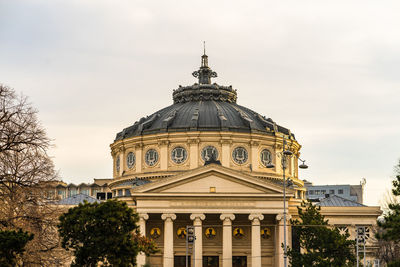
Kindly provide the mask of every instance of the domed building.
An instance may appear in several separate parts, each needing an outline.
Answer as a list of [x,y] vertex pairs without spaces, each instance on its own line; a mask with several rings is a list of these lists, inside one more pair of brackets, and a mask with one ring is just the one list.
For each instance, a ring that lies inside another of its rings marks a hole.
[[[199,82],[189,86],[180,87],[172,92],[173,104],[139,120],[135,123],[119,132],[111,146],[113,161],[113,180],[108,184],[115,197],[129,203],[139,214],[141,232],[155,240],[161,252],[148,257],[138,255],[138,267],[143,265],[172,267],[186,266],[186,246],[187,226],[194,226],[196,241],[189,245],[189,266],[230,266],[283,266],[283,251],[281,245],[284,239],[283,214],[285,204],[288,219],[297,215],[297,208],[305,197],[305,187],[298,174],[301,145],[289,129],[250,109],[237,104],[237,91],[230,86],[222,86],[210,81],[218,75],[208,65],[208,58],[205,53],[201,58],[201,68],[193,73]],[[377,209],[361,205],[350,207],[352,212],[358,213],[358,219],[354,219],[354,213],[343,213],[343,209],[327,213],[336,225],[345,225],[348,219],[352,224],[373,225],[378,213]],[[287,227],[287,241],[291,242],[290,227]],[[284,191],[284,176],[286,186]]]

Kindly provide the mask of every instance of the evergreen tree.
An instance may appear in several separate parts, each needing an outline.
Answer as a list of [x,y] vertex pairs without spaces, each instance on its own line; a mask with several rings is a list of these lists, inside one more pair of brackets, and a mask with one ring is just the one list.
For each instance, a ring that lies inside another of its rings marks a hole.
[[23,231],[20,228],[19,231],[9,230],[0,231],[0,266],[9,267],[16,266],[17,257],[22,255],[25,250],[25,247],[28,242],[33,239],[33,234],[28,233]]
[[150,254],[156,251],[154,243],[141,236],[137,225],[138,217],[136,213],[123,202],[114,200],[110,200],[102,203],[86,203],[70,209],[60,217],[59,232],[62,239],[62,247],[73,252],[75,259],[71,266],[96,266],[100,263],[104,266],[116,266],[125,267],[136,266],[136,256],[141,251]]
[[[400,266],[400,260],[397,259],[397,262],[393,262],[398,254],[398,245],[400,241],[400,203],[394,201],[394,202],[388,204],[388,210],[381,219],[378,219],[377,223],[380,229],[376,236],[379,241],[385,241],[392,245],[393,251],[388,255],[392,257],[386,257],[384,260],[388,262],[392,262],[392,266]],[[392,194],[396,197],[400,197],[400,161],[395,167],[396,178],[392,182],[393,187],[392,190]]]
[[347,233],[341,235],[337,228],[329,228],[328,222],[320,212],[321,207],[312,205],[312,202],[303,202],[300,208],[298,206],[299,219],[291,220],[292,228],[294,233],[293,237],[296,244],[291,248],[288,247],[288,256],[291,267],[306,267],[310,266],[319,267],[329,267],[327,266],[337,267],[354,266],[356,259],[354,252],[355,250],[355,241],[347,239],[351,236]]

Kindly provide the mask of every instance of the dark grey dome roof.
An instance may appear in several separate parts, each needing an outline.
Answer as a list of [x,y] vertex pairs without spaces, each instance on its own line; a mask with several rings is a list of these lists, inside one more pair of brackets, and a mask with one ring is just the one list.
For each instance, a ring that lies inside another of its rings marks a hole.
[[263,116],[245,107],[236,104],[237,95],[236,90],[233,90],[231,86],[220,86],[216,84],[211,84],[211,77],[215,77],[218,75],[208,67],[208,59],[205,53],[202,57],[202,65],[199,70],[193,73],[194,76],[199,78],[199,84],[179,88],[173,92],[173,96],[174,104],[158,111],[151,115],[142,118],[133,125],[125,129],[116,136],[116,141],[135,136],[169,132],[204,131],[222,131],[267,133],[280,132],[294,137],[289,130],[276,124],[272,119]]

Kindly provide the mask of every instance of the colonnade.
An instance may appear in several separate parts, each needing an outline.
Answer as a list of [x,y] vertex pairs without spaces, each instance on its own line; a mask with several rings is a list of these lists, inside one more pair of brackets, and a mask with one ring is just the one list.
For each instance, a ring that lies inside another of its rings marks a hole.
[[[163,261],[163,267],[174,267],[174,239],[173,224],[177,217],[175,213],[163,213],[160,218],[164,221],[164,238]],[[251,267],[261,267],[261,237],[260,233],[261,229],[261,222],[264,218],[263,214],[256,213],[252,213],[247,217],[251,222]],[[231,213],[223,213],[219,215],[223,225],[222,243],[222,267],[232,267],[232,223],[235,219],[235,215]],[[193,221],[196,238],[193,255],[194,259],[194,267],[203,267],[203,242],[202,223],[205,219],[207,215],[200,213],[192,213],[189,218]],[[275,245],[277,248],[275,266],[283,266],[282,255],[283,257],[283,250],[280,244],[283,244],[283,231],[282,227],[277,227],[278,231],[275,236]],[[146,231],[146,221],[150,216],[144,212],[139,215],[139,225],[141,234],[145,235]],[[145,254],[139,254],[137,258],[137,266],[142,267],[146,262]],[[283,215],[277,215],[276,217],[279,226],[282,222]]]

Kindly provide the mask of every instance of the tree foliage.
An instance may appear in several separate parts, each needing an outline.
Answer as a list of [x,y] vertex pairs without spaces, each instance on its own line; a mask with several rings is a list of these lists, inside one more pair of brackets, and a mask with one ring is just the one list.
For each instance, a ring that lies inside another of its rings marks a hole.
[[312,202],[303,202],[300,208],[298,206],[299,219],[291,220],[292,227],[295,237],[298,242],[297,247],[289,248],[287,254],[292,267],[306,267],[311,266],[320,267],[333,266],[338,267],[353,266],[356,261],[356,258],[354,254],[355,248],[355,242],[349,239],[349,233],[341,234],[337,228],[331,228],[328,226],[328,222],[320,212],[320,207],[312,205]]
[[391,192],[394,197],[388,201],[387,206],[388,207],[383,216],[383,217],[378,219],[377,223],[379,227],[379,231],[376,235],[379,241],[380,247],[378,256],[387,263],[391,262],[397,259],[400,255],[400,202],[396,200],[400,197],[400,161],[395,167],[395,173],[396,177],[392,182],[393,187]]
[[105,266],[118,266],[122,267],[135,266],[136,258],[137,254],[142,251],[148,254],[152,253],[156,251],[154,244],[145,238],[139,235],[139,230],[137,225],[138,217],[131,208],[128,207],[126,203],[114,200],[110,200],[102,203],[86,203],[70,209],[60,217],[59,230],[62,240],[62,246],[68,250],[72,250],[75,257],[72,266],[96,266],[101,263]]
[[34,239],[26,244],[26,253],[19,255],[21,262],[26,265],[49,266],[59,264],[61,257],[56,225],[57,219],[57,213],[53,206],[49,204],[44,194],[47,184],[57,178],[53,163],[47,152],[50,146],[50,139],[46,136],[46,132],[37,119],[37,112],[31,105],[24,96],[18,96],[14,90],[0,84],[0,230],[15,230],[22,229],[34,234]]
[[17,231],[12,230],[12,231],[8,230],[0,231],[0,266],[9,267],[16,266],[17,256],[21,255],[25,251],[25,247],[28,242],[33,239],[33,234],[28,233],[23,231],[20,229]]

